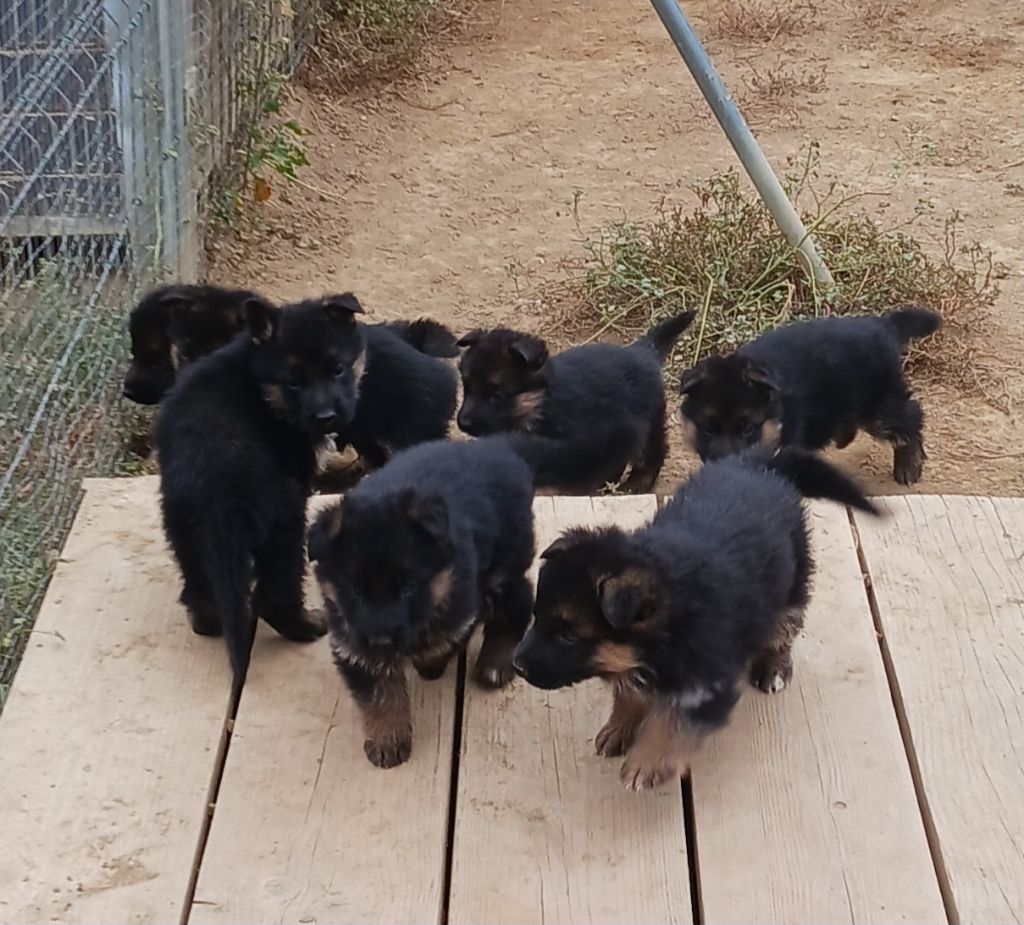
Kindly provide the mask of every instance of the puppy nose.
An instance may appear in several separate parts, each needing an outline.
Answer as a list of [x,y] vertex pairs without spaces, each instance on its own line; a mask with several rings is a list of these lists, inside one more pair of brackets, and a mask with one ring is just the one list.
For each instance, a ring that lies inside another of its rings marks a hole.
[[368,642],[371,647],[385,648],[394,646],[400,642],[401,632],[396,629],[394,630],[378,630],[368,637]]
[[524,678],[526,677],[526,669],[520,660],[518,654],[514,654],[512,664],[513,668],[517,675]]
[[134,401],[136,400],[136,395],[134,387],[131,383],[125,383],[123,387],[123,396],[128,399]]
[[325,410],[317,413],[316,418],[317,422],[324,425],[332,423],[337,416],[336,412],[332,410]]

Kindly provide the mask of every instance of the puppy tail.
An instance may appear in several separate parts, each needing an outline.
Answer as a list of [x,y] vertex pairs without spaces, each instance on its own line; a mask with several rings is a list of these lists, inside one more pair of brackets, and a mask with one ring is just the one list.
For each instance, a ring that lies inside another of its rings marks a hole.
[[676,315],[657,325],[652,328],[635,342],[635,346],[642,346],[654,351],[661,363],[665,362],[668,358],[676,341],[691,323],[696,316],[696,311],[687,311]]
[[398,321],[386,322],[384,326],[400,337],[419,352],[429,356],[440,358],[453,358],[459,356],[459,350],[454,333],[443,324],[428,318],[421,318],[411,321]]
[[765,461],[769,470],[777,473],[787,480],[805,497],[831,500],[877,516],[880,512],[866,496],[856,482],[817,455],[791,447],[786,447],[778,450]]
[[229,659],[236,684],[241,684],[245,679],[249,665],[251,652],[255,634],[255,619],[250,606],[250,591],[251,569],[245,551],[237,548],[208,548],[206,560],[209,565],[207,574],[212,586],[214,604],[219,612]]
[[[552,438],[531,434],[510,434],[506,438],[515,452],[522,457],[533,471],[535,487],[570,491],[593,475],[596,470],[607,469],[607,482],[620,476],[631,447],[636,447],[639,437],[637,426],[629,421],[619,421],[592,431],[583,436],[568,438]],[[584,472],[588,478],[580,479]]]
[[909,307],[888,313],[884,319],[887,325],[901,344],[905,346],[910,340],[923,338],[929,336],[937,331],[941,325],[941,317],[936,313],[927,309],[915,307]]

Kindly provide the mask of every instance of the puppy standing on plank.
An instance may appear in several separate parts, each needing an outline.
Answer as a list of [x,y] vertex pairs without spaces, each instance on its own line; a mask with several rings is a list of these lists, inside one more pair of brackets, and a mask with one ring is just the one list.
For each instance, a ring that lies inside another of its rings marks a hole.
[[395,416],[364,435],[374,448],[397,436],[411,441],[444,434],[454,403],[454,371],[445,367],[441,390],[429,376],[421,375],[420,362],[438,363],[403,345],[415,359],[391,378],[389,366],[403,361],[402,353],[375,349],[379,335],[366,336],[355,318],[363,309],[350,293],[277,308],[256,296],[242,303],[248,331],[220,350],[188,366],[164,402],[156,426],[165,530],[185,580],[181,598],[196,633],[225,636],[236,679],[245,677],[257,616],[288,638],[306,642],[324,634],[326,627],[305,613],[302,586],[305,567],[305,509],[322,444],[329,435],[353,431],[360,417],[392,412]]
[[479,619],[484,623],[484,638],[473,676],[482,687],[499,688],[512,679],[512,654],[529,621],[533,595],[527,573],[534,556],[532,503],[535,485],[558,487],[573,480],[594,454],[606,453],[634,435],[614,426],[578,442],[567,443],[529,435],[502,435],[469,442],[438,441],[404,451],[353,489],[339,505],[320,514],[310,531],[308,551],[327,604],[334,660],[362,713],[365,733],[364,750],[372,764],[385,768],[403,763],[410,755],[412,740],[410,705],[404,667],[409,660],[424,679],[440,678],[453,655],[463,646]]
[[850,443],[861,429],[894,445],[893,478],[902,485],[919,481],[926,456],[922,440],[923,414],[904,376],[901,355],[911,339],[928,337],[941,325],[937,314],[920,308],[905,308],[882,317],[826,318],[796,323],[772,330],[731,354],[706,358],[683,375],[681,383],[683,431],[702,460],[715,459],[761,442],[819,450],[833,443],[841,449]]
[[622,489],[641,493],[652,489],[666,457],[665,400],[661,369],[678,337],[690,325],[695,313],[685,312],[658,325],[628,347],[599,343],[581,346],[550,357],[545,342],[537,337],[502,328],[470,332],[457,343],[466,348],[460,361],[464,398],[456,420],[461,430],[474,437],[509,431],[530,432],[553,438],[575,437],[615,421],[629,422],[636,431],[635,443],[622,445],[612,457],[594,459],[573,489],[582,493],[594,493],[606,483],[619,483],[628,464],[632,469]]
[[802,628],[812,568],[803,497],[826,498],[867,511],[875,511],[856,485],[823,460],[798,449],[755,449],[703,466],[647,526],[629,534],[617,528],[571,530],[543,551],[535,608],[535,622],[515,652],[514,668],[528,683],[547,690],[562,687],[596,676],[611,682],[615,694],[612,715],[596,737],[596,749],[602,756],[626,756],[620,775],[627,789],[648,789],[684,775],[705,736],[726,724],[745,677],[764,692],[780,692],[792,677],[791,646]]

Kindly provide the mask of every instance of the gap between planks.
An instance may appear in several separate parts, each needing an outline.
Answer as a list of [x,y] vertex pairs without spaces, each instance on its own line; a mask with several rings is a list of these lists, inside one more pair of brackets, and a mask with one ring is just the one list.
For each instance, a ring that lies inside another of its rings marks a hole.
[[948,925],[960,925],[960,919],[933,815],[926,792],[899,681],[887,640],[870,571],[870,567],[862,543],[853,511],[847,508],[847,514],[860,567],[866,596],[876,634],[881,657],[913,784],[946,916]]

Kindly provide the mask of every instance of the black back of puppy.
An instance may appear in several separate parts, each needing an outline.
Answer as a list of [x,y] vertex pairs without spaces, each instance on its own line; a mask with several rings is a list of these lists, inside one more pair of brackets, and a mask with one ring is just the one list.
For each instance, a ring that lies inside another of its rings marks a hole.
[[619,480],[628,464],[634,465],[627,489],[650,490],[665,457],[664,417],[665,407],[661,367],[677,337],[693,319],[690,312],[665,321],[629,347],[599,343],[579,346],[550,357],[545,342],[538,338],[503,328],[469,334],[459,342],[467,348],[460,362],[464,395],[457,422],[464,432],[477,436],[511,431],[530,432],[553,438],[572,438],[614,421],[632,421],[636,435],[635,444],[621,446],[618,456],[594,460],[594,470],[577,486],[579,490],[594,490],[606,482]]
[[364,327],[367,346],[365,370],[359,382],[359,399],[352,422],[337,436],[339,445],[350,444],[371,466],[380,466],[396,451],[427,441],[445,438],[456,406],[457,374],[449,364],[420,352],[387,327],[381,325]]
[[[196,633],[215,635],[224,633],[236,678],[245,676],[256,616],[262,617],[283,635],[302,641],[317,637],[323,629],[305,615],[303,600],[305,505],[315,467],[315,447],[326,435],[349,423],[355,410],[358,373],[365,356],[365,341],[354,318],[359,304],[346,297],[332,297],[277,309],[257,297],[246,301],[247,332],[223,349],[189,366],[162,406],[155,431],[161,464],[161,491],[165,530],[184,576],[182,599]],[[256,582],[250,603],[250,583]]]
[[914,481],[919,475],[924,450],[920,447],[922,412],[911,396],[902,371],[902,352],[911,338],[926,336],[938,328],[938,316],[922,309],[904,309],[883,317],[825,318],[793,324],[770,331],[731,355],[708,358],[684,375],[681,386],[683,419],[691,441],[703,459],[717,458],[760,442],[820,449],[833,442],[845,447],[861,428],[904,448],[903,455],[914,459],[896,460],[896,479]]
[[[141,404],[158,404],[172,387],[180,368],[223,347],[246,328],[245,302],[258,296],[249,290],[233,290],[211,285],[175,284],[161,287],[147,294],[132,310],[129,320],[132,360],[124,381],[123,391],[126,398]],[[458,356],[458,349],[454,336],[444,325],[426,318],[411,321],[397,320],[367,327],[371,330],[389,332],[423,355],[446,358]]]

